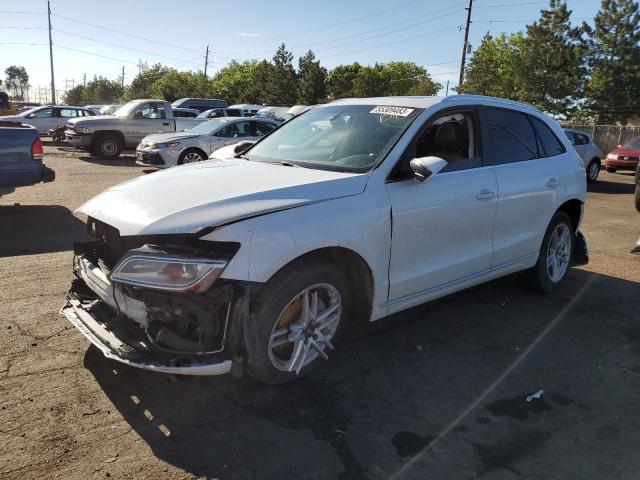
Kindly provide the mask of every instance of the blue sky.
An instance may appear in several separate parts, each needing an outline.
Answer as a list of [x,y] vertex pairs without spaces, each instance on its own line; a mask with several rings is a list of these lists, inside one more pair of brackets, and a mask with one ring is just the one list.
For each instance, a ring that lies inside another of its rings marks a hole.
[[[443,84],[450,79],[452,88],[457,82],[467,0],[324,0],[320,2],[281,0],[208,1],[204,0],[51,0],[56,87],[59,91],[81,81],[85,72],[89,80],[96,74],[115,80],[125,67],[125,84],[139,71],[137,65],[140,59],[151,64],[159,62],[184,70],[203,69],[205,48],[209,43],[211,53],[209,71],[213,73],[232,59],[269,58],[282,41],[297,56],[312,48],[325,67],[357,61],[362,64],[406,60],[425,66],[435,80]],[[0,0],[0,70],[14,64],[26,66],[34,91],[49,84],[49,66],[46,0]],[[486,31],[494,33],[518,31],[538,17],[539,10],[547,5],[546,1],[518,0],[474,0],[470,42],[475,48]],[[600,4],[600,0],[568,0],[574,22],[591,21]]]

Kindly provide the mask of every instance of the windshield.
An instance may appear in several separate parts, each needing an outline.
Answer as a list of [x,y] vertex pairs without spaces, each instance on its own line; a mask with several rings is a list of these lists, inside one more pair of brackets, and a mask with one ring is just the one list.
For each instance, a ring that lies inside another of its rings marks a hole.
[[113,115],[120,117],[128,117],[140,104],[140,102],[135,100],[127,103],[114,112]]
[[623,147],[626,148],[640,148],[640,136],[636,137],[635,137],[628,141]]
[[422,110],[413,108],[367,105],[336,105],[311,110],[289,121],[253,147],[246,156],[249,160],[285,162],[311,168],[353,172],[367,172],[381,162],[398,139]]
[[201,135],[211,135],[223,125],[229,122],[224,119],[214,119],[201,123],[191,128],[186,130],[189,134],[190,133]]

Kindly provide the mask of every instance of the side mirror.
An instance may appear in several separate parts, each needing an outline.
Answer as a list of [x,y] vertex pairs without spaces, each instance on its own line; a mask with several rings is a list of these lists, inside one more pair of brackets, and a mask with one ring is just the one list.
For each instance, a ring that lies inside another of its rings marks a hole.
[[238,154],[242,153],[247,150],[252,146],[254,142],[250,141],[242,141],[235,145],[234,150],[234,154]]
[[31,119],[31,118],[35,118],[37,116],[33,113],[28,115],[27,114],[26,118]]
[[410,161],[410,166],[415,176],[419,181],[423,182],[433,175],[439,172],[447,165],[447,161],[438,157],[430,156],[428,157],[424,157],[416,158]]

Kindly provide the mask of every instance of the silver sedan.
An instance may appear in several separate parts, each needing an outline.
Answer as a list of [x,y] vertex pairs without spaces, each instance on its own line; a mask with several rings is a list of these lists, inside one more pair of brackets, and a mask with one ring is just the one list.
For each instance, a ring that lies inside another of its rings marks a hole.
[[144,137],[136,150],[136,164],[158,168],[166,168],[178,165],[206,160],[212,152],[222,147],[247,140],[256,141],[274,130],[280,124],[268,118],[255,118],[225,117],[210,120],[197,125],[184,132],[154,134]]

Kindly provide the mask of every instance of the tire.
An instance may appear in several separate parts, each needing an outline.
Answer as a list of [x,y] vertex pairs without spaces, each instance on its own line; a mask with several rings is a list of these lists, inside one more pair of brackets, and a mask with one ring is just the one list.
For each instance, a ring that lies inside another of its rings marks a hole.
[[102,158],[116,159],[120,155],[122,148],[122,141],[115,135],[106,134],[108,135],[103,135],[97,138],[93,146],[93,153]]
[[[561,285],[566,278],[569,270],[574,249],[574,243],[575,239],[574,228],[568,215],[561,211],[559,211],[554,214],[546,231],[541,246],[538,260],[536,264],[529,272],[529,278],[532,285],[535,289],[544,293],[550,293]],[[562,249],[560,253],[556,253],[558,249],[553,249],[552,243],[555,232],[562,237],[565,232],[569,235],[562,244]],[[553,255],[553,263],[548,263]]]
[[589,164],[586,169],[587,179],[587,183],[591,184],[595,182],[597,179],[601,169],[600,161],[597,159],[593,159]]
[[607,165],[606,170],[606,172],[609,173],[615,173],[617,169],[612,167],[608,167]]
[[[252,304],[250,321],[253,350],[247,353],[247,362],[246,369],[250,376],[261,382],[272,384],[279,384],[293,381],[307,374],[323,360],[321,354],[313,347],[313,343],[328,356],[343,333],[347,317],[350,312],[351,302],[350,288],[346,275],[331,263],[317,259],[309,259],[294,263],[279,272],[258,291],[256,301]],[[306,296],[309,308],[313,310],[313,297],[316,292],[316,311],[319,316],[329,312],[326,326],[314,328],[311,322],[303,332],[304,290],[310,291]],[[303,361],[294,361],[295,346],[300,347],[305,356]],[[272,345],[272,342],[282,342],[282,345]]]
[[636,183],[635,190],[635,194],[634,199],[635,203],[635,207],[638,212],[640,212],[640,183]]
[[182,165],[185,164],[198,162],[202,161],[207,160],[207,156],[199,149],[191,148],[193,149],[188,149],[182,152],[178,160],[178,165]]

